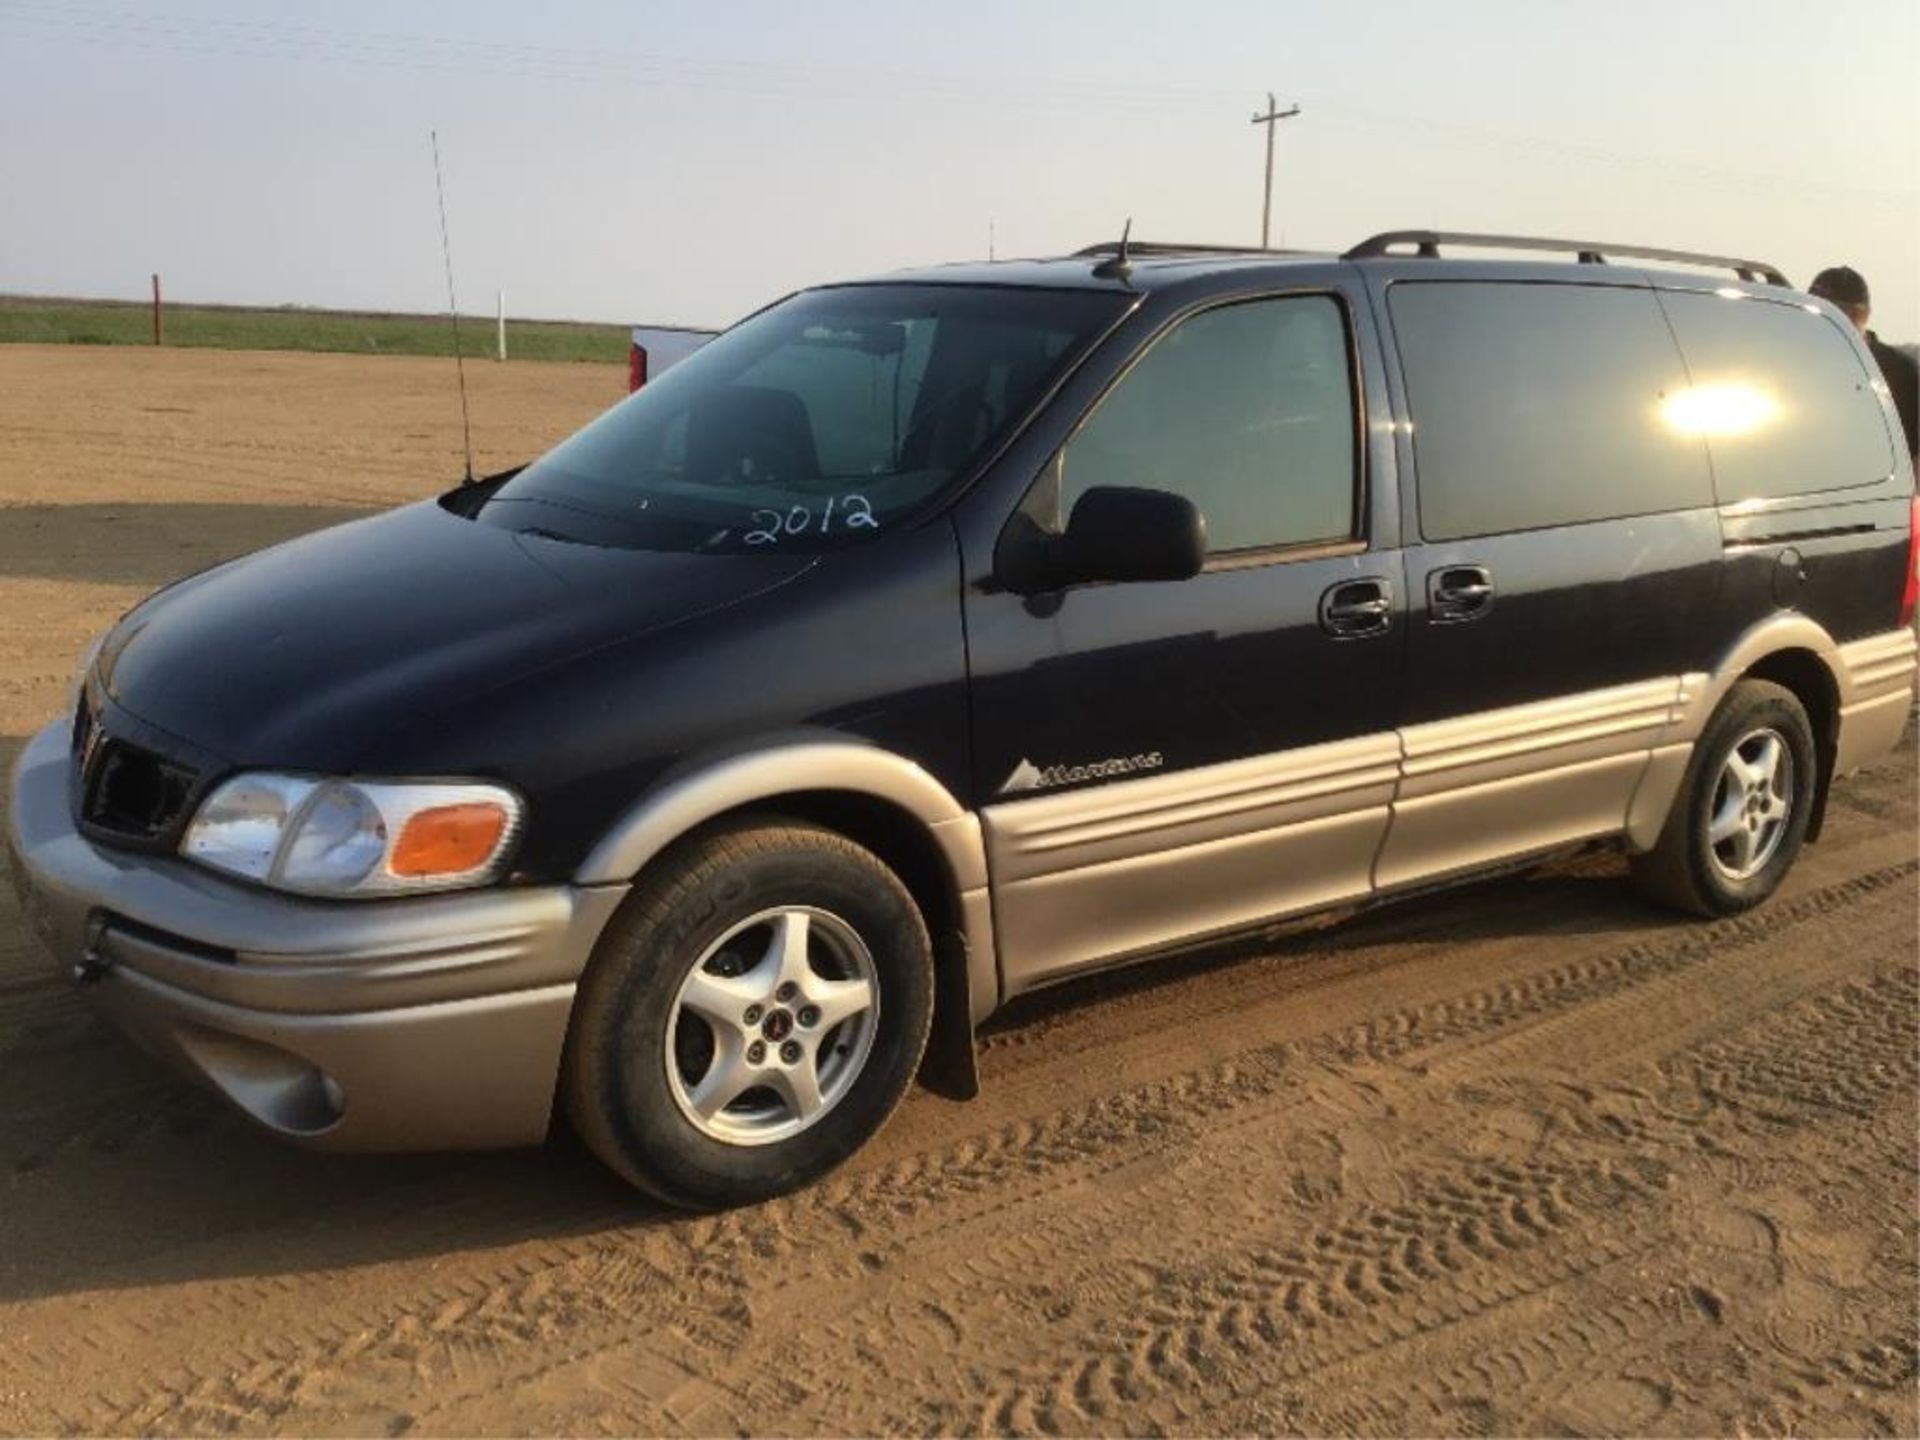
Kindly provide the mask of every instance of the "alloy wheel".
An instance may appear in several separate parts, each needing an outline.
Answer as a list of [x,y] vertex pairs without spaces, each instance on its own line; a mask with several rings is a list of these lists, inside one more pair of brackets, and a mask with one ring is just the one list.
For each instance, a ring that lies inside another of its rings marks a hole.
[[679,988],[667,1029],[666,1071],[673,1097],[687,1120],[708,1137],[734,1145],[763,1145],[792,1137],[821,1120],[853,1087],[871,1051],[879,1018],[880,990],[871,954],[851,925],[825,910],[790,905],[761,912],[732,927],[700,956]]
[[1708,845],[1715,868],[1728,880],[1743,881],[1758,873],[1773,859],[1787,833],[1794,795],[1794,757],[1786,740],[1778,730],[1763,728],[1747,733],[1729,751],[1715,788],[1708,819]]

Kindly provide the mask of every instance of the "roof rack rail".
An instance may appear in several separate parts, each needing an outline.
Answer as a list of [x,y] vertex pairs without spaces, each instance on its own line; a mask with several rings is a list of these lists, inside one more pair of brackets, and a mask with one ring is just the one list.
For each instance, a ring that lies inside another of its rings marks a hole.
[[1755,260],[1655,248],[1547,238],[1418,230],[1387,231],[1367,238],[1344,253],[1342,259],[1353,260],[1390,257],[1392,246],[1413,245],[1420,258],[1439,258],[1440,244],[1468,247],[1574,253],[1583,264],[1607,264],[1609,256],[1681,263],[1734,271],[1741,280],[1790,287],[1790,282],[1776,266]]
[[[1185,254],[1285,254],[1294,252],[1268,249],[1253,245],[1189,244],[1161,242],[1132,241],[1125,246],[1130,255],[1175,256]],[[1120,242],[1106,241],[1074,251],[1069,258],[1094,258],[1119,254]]]

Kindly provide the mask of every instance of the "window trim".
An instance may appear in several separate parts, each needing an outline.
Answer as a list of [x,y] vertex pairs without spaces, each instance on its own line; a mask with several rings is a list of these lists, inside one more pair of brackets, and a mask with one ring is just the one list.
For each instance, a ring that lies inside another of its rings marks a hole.
[[1322,297],[1332,300],[1339,315],[1346,344],[1353,427],[1352,529],[1348,536],[1251,546],[1215,551],[1210,546],[1202,574],[1365,553],[1371,548],[1371,476],[1368,446],[1368,408],[1358,326],[1351,297],[1336,282],[1324,282],[1205,297],[1174,312],[1137,346],[1121,369],[1092,398],[1041,468],[1036,484],[1052,487],[1055,534],[1063,530],[1067,518],[1060,510],[1065,455],[1090,419],[1154,348],[1177,327],[1205,313],[1237,306],[1288,299]]

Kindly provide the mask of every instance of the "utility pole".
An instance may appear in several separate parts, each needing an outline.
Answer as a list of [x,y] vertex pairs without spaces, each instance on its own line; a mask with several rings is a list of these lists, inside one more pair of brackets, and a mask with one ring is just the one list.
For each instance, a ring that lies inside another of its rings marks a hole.
[[1301,114],[1298,103],[1284,111],[1278,110],[1274,93],[1268,92],[1267,113],[1255,113],[1251,123],[1266,125],[1266,154],[1261,237],[1261,249],[1269,248],[1275,133],[1278,122]]

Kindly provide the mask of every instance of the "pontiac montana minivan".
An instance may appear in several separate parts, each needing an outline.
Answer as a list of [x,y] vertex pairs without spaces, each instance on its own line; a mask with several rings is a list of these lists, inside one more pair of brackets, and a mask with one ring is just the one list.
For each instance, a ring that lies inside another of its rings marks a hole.
[[31,922],[105,1014],[279,1136],[336,1148],[483,1147],[539,1142],[562,1110],[600,1158],[639,1187],[687,1206],[741,1203],[807,1183],[877,1131],[918,1072],[968,1091],[974,1026],[1011,997],[1069,976],[1245,929],[1479,875],[1589,841],[1617,842],[1649,895],[1704,916],[1762,903],[1819,829],[1833,778],[1896,745],[1913,699],[1916,511],[1891,399],[1852,327],[1762,263],[1583,243],[1398,231],[1332,256],[1125,244],[1058,259],[945,268],[802,291],[754,315],[527,467],[217,567],[152,596],[107,632],[78,681],[74,711],[29,742],[14,770],[8,838]]

